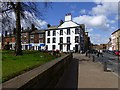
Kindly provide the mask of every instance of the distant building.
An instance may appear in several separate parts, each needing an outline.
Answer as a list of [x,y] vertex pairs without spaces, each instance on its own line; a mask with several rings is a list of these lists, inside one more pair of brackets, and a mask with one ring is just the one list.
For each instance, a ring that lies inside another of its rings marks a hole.
[[84,24],[78,24],[72,21],[72,15],[70,14],[66,14],[65,19],[65,21],[58,26],[51,26],[46,30],[45,35],[46,33],[46,38],[45,42],[47,50],[50,51],[55,50],[59,50],[65,52],[73,51],[78,52],[84,52],[85,48],[84,50],[85,46],[84,45],[84,40],[85,28]]
[[[21,40],[22,50],[40,50],[45,49],[45,30],[37,30],[36,28],[33,30],[28,28],[26,29],[21,31]],[[8,42],[10,46],[11,51],[12,50],[15,50],[15,45],[16,41],[15,34],[15,30],[14,33],[10,35],[8,35],[6,34],[3,38],[3,48]]]
[[[70,13],[65,15],[65,21],[60,20],[60,24],[57,26],[51,26],[50,24],[46,25],[49,27],[45,30],[37,30],[33,24],[32,23],[31,28],[32,29],[28,28],[24,30],[22,27],[21,34],[21,40],[22,50],[46,50],[50,51],[57,50],[64,52],[68,52],[72,51],[77,52],[84,52],[91,48],[90,36],[89,38],[88,36],[88,32],[85,32],[85,25],[83,24],[77,24],[77,23],[72,21],[72,15]],[[13,50],[15,50],[16,39],[15,34],[16,36],[16,30],[14,29],[12,34],[8,35],[7,34],[7,30],[5,33],[5,37],[4,35],[2,41],[3,41],[2,45],[3,47],[7,44],[9,43],[11,45],[10,49]]]
[[112,50],[112,45],[111,38],[109,38],[109,41],[108,41],[106,49],[108,50]]
[[[119,48],[120,46],[120,29],[119,29],[115,31],[111,34],[111,40],[112,46],[112,50],[118,50],[118,41],[119,43]],[[119,42],[118,40],[119,37]],[[119,49],[120,51],[120,48]]]
[[98,44],[100,45],[96,44],[92,46],[93,49],[98,50],[103,50],[107,49],[107,44]]
[[92,47],[92,49],[99,50],[100,48],[98,44],[93,44]]
[[107,44],[101,44],[99,45],[101,50],[103,50],[107,49]]
[[36,30],[31,33],[30,34],[30,43],[29,46],[30,44],[30,49],[37,50],[45,50],[45,30]]

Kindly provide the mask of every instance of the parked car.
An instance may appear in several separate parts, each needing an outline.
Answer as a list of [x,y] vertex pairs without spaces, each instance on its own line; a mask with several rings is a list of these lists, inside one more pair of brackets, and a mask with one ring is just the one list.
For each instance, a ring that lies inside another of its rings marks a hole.
[[119,55],[120,57],[120,51],[116,51],[115,54],[115,55]]
[[118,50],[114,50],[112,51],[114,56],[115,54],[116,56],[115,52],[119,51]]

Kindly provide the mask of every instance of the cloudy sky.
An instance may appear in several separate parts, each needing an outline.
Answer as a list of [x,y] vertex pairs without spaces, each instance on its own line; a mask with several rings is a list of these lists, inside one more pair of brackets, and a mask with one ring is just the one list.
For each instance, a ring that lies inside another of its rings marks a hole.
[[[62,19],[64,21],[65,14],[70,13],[72,14],[72,17],[73,21],[78,23],[79,24],[85,24],[86,30],[87,31],[89,32],[89,35],[91,39],[92,43],[96,44],[107,43],[110,37],[111,33],[118,29],[118,3],[116,2],[103,2],[106,0],[94,0],[91,2],[53,2],[49,8],[44,10],[43,6],[43,2],[35,2],[38,4],[38,8],[39,10],[43,10],[42,13],[43,11],[44,20],[42,20],[39,18],[35,17],[35,20],[34,20],[31,18],[30,17],[31,21],[34,21],[38,27],[45,28],[47,28],[46,27],[48,23],[52,25],[59,25],[59,21]],[[26,23],[23,19],[22,24],[23,27],[29,26],[30,25],[26,25]],[[26,14],[29,14],[29,16],[32,17],[30,13],[26,12]],[[13,12],[11,16],[15,17]],[[37,23],[36,21],[37,19]]]
[[[43,25],[47,24],[48,23],[52,25],[59,25],[59,22],[61,19],[64,20],[64,17],[66,13],[71,13],[73,18],[72,19],[79,24],[85,24],[86,28],[86,32],[87,30],[91,39],[92,43],[96,44],[107,43],[112,32],[113,32],[118,29],[118,3],[116,2],[55,2],[53,3],[52,4],[52,8],[49,8],[47,11],[46,18]],[[38,4],[41,5],[41,3]]]

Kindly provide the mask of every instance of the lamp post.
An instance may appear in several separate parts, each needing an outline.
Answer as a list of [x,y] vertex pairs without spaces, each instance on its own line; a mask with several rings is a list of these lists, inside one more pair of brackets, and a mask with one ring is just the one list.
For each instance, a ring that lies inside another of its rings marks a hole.
[[81,28],[80,27],[78,28],[79,32],[79,54],[81,50]]
[[119,42],[120,44],[119,39],[120,36],[117,37],[118,47],[118,63],[120,63],[119,56]]
[[[117,66],[118,70],[118,77],[119,75],[119,70],[120,72],[119,65],[120,62],[119,57],[119,42],[120,44],[119,39],[120,36],[117,37],[118,47],[118,68]],[[118,86],[120,82],[120,78],[118,78]],[[120,87],[118,87],[119,88],[120,90]]]

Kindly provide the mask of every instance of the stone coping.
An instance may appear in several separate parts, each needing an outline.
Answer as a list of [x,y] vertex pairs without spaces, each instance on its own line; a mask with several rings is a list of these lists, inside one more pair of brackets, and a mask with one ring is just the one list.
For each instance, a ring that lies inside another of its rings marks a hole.
[[21,87],[36,77],[44,72],[48,69],[50,68],[62,60],[70,55],[71,54],[66,54],[68,55],[63,56],[51,61],[44,64],[38,67],[24,73],[9,80],[3,83],[2,86],[3,90],[5,88],[20,88]]

